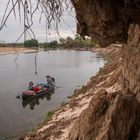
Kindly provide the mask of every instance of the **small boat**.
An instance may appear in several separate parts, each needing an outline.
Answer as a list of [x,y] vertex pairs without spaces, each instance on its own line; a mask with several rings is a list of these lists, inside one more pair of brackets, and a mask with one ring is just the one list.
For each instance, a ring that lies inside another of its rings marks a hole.
[[33,98],[28,98],[24,100],[22,100],[22,107],[25,108],[28,106],[28,108],[29,106],[31,110],[34,110],[35,106],[38,106],[40,104],[40,100],[42,100],[46,99],[47,101],[51,100],[51,96],[56,92],[53,91],[51,92],[50,92],[46,94],[47,93],[42,94],[39,96],[37,96]]
[[30,99],[37,97],[41,97],[43,95],[48,94],[53,91],[54,91],[55,87],[55,85],[50,86],[52,87],[42,90],[40,90],[40,91],[35,93],[34,91],[29,91],[32,93],[30,94],[26,94],[26,91],[22,93],[22,98],[23,100]]

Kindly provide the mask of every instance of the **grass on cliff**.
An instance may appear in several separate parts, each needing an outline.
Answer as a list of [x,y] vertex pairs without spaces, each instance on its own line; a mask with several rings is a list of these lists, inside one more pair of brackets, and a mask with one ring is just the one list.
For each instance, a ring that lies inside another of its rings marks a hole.
[[45,117],[44,122],[48,122],[53,115],[55,111],[49,111]]

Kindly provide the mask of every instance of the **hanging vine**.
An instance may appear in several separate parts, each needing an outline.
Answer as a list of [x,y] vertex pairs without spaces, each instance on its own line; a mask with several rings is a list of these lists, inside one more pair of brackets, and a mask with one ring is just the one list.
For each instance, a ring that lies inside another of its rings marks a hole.
[[[57,32],[59,35],[58,24],[61,20],[62,16],[63,18],[63,13],[64,11],[72,8],[72,5],[70,0],[8,0],[5,10],[4,14],[3,15],[0,27],[0,31],[5,27],[9,16],[13,13],[16,19],[17,17],[17,13],[19,13],[18,16],[21,23],[23,18],[24,20],[24,30],[16,41],[17,42],[20,40],[23,35],[24,35],[24,39],[26,39],[26,31],[28,30],[27,34],[28,33],[30,32],[30,35],[32,35],[34,39],[35,37],[35,35],[32,29],[34,14],[35,16],[36,11],[40,11],[40,16],[39,20],[41,23],[41,19],[44,18],[45,18],[48,30],[50,27],[51,29],[52,24],[54,24]],[[34,9],[33,7],[33,3],[35,3]],[[22,13],[24,13],[23,16],[22,18]]]
[[[15,43],[17,43],[24,35],[24,43],[27,37],[27,34],[32,38],[36,39],[34,32],[32,28],[34,16],[37,11],[40,11],[40,16],[39,21],[40,23],[42,19],[45,19],[46,29],[46,36],[47,36],[47,32],[53,26],[54,26],[58,36],[60,36],[59,33],[59,24],[62,19],[64,21],[63,17],[63,13],[67,10],[72,10],[72,4],[70,0],[8,0],[6,7],[5,5],[5,10],[1,21],[0,28],[0,32],[5,26],[6,28],[6,24],[9,17],[13,12],[15,19],[17,19],[17,12],[18,14],[19,20],[21,23],[23,22],[23,24],[24,28],[22,33],[21,34],[17,39]],[[35,59],[35,72],[37,75],[37,54],[36,52]],[[18,56],[18,52],[14,46],[14,49],[17,55],[15,61],[16,63]],[[68,29],[69,27],[71,31],[71,29],[69,26]],[[22,18],[24,20],[22,21]],[[34,5],[35,3],[35,7]],[[47,37],[45,38],[47,39]]]

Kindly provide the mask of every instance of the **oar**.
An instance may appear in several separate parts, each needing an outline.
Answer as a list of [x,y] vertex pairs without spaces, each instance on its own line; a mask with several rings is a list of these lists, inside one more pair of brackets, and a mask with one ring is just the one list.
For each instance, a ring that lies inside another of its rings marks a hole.
[[19,95],[15,97],[19,99],[21,96],[22,95]]

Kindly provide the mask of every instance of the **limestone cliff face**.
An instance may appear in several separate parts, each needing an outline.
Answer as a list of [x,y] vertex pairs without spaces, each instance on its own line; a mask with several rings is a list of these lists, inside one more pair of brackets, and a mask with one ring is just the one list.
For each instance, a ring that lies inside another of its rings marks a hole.
[[138,126],[140,119],[137,118],[138,107],[140,107],[138,102],[133,95],[124,95],[123,97],[121,93],[113,93],[109,95],[108,95],[106,91],[101,90],[93,96],[93,97],[88,108],[84,111],[82,113],[74,125],[69,135],[69,139],[72,140],[137,140],[135,139],[140,140],[140,136],[138,139]]
[[140,1],[138,0],[72,0],[76,13],[76,17],[78,21],[77,27],[77,31],[83,38],[85,35],[90,36],[96,40],[102,46],[106,46],[117,41],[124,42],[126,42],[128,37],[128,30],[130,23],[140,23],[140,15],[139,17],[140,9]]
[[72,127],[69,134],[69,139],[72,140],[140,140],[140,25],[130,25],[129,32],[128,40],[128,44],[124,46],[122,53],[122,57],[119,62],[119,64],[117,69],[113,69],[116,73],[117,71],[118,67],[122,71],[121,72],[110,76],[110,81],[106,84],[111,87],[114,79],[119,78],[116,80],[121,85],[121,89],[116,92],[108,92],[104,86],[101,86],[102,89],[96,93],[94,93],[91,101],[88,108],[83,111]]
[[124,93],[134,93],[137,97],[139,93],[140,95],[140,24],[131,24],[128,33],[128,40],[127,45],[124,46],[122,56],[122,74],[123,76],[122,81],[122,88]]
[[[72,0],[74,6],[76,11],[76,16],[78,21],[77,28],[77,32],[82,36],[88,35],[95,39],[101,46],[106,46],[112,43],[119,41],[125,44],[123,48],[122,54],[122,58],[116,58],[121,60],[120,65],[121,73],[118,78],[121,86],[121,91],[114,93],[109,93],[105,90],[102,90],[94,94],[90,104],[88,108],[84,111],[82,113],[73,126],[70,131],[69,136],[70,140],[140,140],[140,0]],[[113,82],[113,76],[112,79]]]

